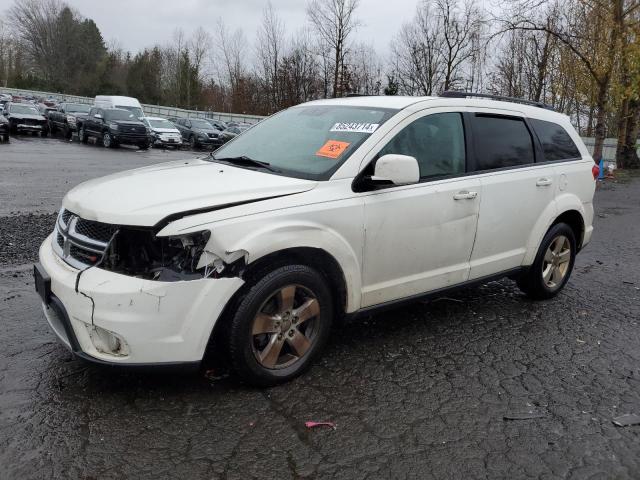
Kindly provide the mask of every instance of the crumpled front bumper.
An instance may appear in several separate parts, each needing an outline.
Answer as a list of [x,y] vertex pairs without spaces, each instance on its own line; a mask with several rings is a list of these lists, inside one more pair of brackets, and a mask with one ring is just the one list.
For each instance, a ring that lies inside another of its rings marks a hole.
[[[130,365],[167,364],[197,362],[202,360],[209,338],[215,324],[227,303],[244,282],[239,278],[204,279],[174,282],[159,282],[131,277],[91,267],[81,272],[67,264],[52,250],[51,235],[41,245],[39,253],[40,264],[51,279],[51,292],[49,305],[43,305],[48,322],[61,341],[79,356],[101,363]],[[119,336],[126,344],[125,354],[108,353],[95,346],[95,326]]]

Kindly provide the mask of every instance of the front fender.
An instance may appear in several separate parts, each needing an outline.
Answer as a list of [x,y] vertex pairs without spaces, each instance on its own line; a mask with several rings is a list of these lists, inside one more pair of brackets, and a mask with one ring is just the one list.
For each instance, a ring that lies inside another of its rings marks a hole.
[[267,255],[291,248],[314,248],[324,250],[336,260],[342,271],[346,285],[347,314],[360,308],[361,275],[359,254],[353,249],[349,242],[336,231],[324,225],[308,222],[298,222],[294,223],[282,222],[254,231],[247,235],[245,230],[241,237],[233,238],[232,232],[226,233],[224,229],[214,230],[208,247],[219,256],[231,254],[240,251],[246,252],[246,263],[252,263]]

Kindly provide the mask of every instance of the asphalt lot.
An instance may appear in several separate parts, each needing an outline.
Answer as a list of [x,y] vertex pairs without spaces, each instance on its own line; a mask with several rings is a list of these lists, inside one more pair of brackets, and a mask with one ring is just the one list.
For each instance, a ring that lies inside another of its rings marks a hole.
[[[334,334],[325,355],[309,373],[287,385],[265,390],[248,389],[215,371],[190,375],[163,375],[104,370],[73,359],[50,332],[33,289],[30,267],[38,244],[49,231],[63,193],[79,181],[113,171],[191,155],[187,152],[108,151],[94,146],[70,145],[58,139],[24,138],[0,147],[0,362],[0,479],[76,478],[80,479],[215,478],[447,479],[504,478],[632,479],[640,477],[640,425],[620,428],[611,419],[625,413],[640,413],[640,179],[602,185],[596,195],[596,229],[592,243],[579,255],[570,284],[555,300],[537,303],[526,300],[511,281],[507,280],[350,322]],[[338,428],[306,430],[304,423],[310,420],[336,422]],[[531,413],[527,419],[505,419]]]

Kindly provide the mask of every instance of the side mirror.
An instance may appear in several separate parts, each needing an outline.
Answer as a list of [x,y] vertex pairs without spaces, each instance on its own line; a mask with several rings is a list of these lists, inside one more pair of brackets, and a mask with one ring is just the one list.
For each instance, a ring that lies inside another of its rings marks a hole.
[[95,113],[94,118],[98,119],[102,119],[103,118],[101,114],[96,114]]
[[388,181],[396,185],[401,185],[418,183],[420,179],[419,165],[416,158],[411,156],[394,154],[388,154],[382,156],[376,161],[374,175],[370,179],[374,181]]

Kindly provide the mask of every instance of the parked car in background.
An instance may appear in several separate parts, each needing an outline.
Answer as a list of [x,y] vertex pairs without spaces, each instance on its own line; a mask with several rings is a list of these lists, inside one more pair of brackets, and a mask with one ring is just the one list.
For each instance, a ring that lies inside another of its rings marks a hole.
[[182,145],[182,137],[180,132],[172,122],[166,119],[158,117],[145,117],[141,120],[147,126],[150,131],[151,143],[152,146],[171,146],[177,148]]
[[222,132],[221,131],[221,136],[223,143],[225,143],[234,138],[238,135],[250,128],[252,126],[249,124],[236,124],[229,127]]
[[133,111],[122,109],[107,109],[92,107],[88,114],[77,117],[78,138],[83,143],[87,143],[89,138],[92,137],[101,142],[104,147],[109,148],[115,148],[121,144],[136,145],[141,149],[149,149],[150,143],[147,128],[136,116]]
[[133,112],[138,119],[145,117],[141,104],[136,98],[123,96],[112,96],[100,95],[95,97],[94,102],[94,107],[105,109],[124,109]]
[[15,103],[11,102],[6,105],[4,115],[9,121],[11,133],[26,132],[38,133],[42,136],[48,136],[48,127],[46,118],[31,104]]
[[86,104],[64,102],[58,105],[56,109],[49,112],[48,117],[48,123],[50,132],[53,133],[59,129],[63,131],[65,138],[71,138],[74,132],[77,131],[77,122],[76,120],[78,115],[85,115],[89,113],[91,106]]
[[220,131],[222,131],[226,129],[228,125],[224,122],[220,120],[212,119],[204,119],[209,123],[216,129]]
[[51,106],[44,103],[40,103],[36,105],[36,107],[41,114],[46,118],[48,118],[48,116],[49,112],[57,110],[55,106]]
[[8,142],[9,138],[10,128],[8,119],[5,117],[0,113],[0,140],[4,142]]
[[222,145],[221,132],[213,127],[208,121],[201,119],[176,118],[174,124],[180,132],[183,140],[189,143],[191,148],[210,147],[216,148]]

